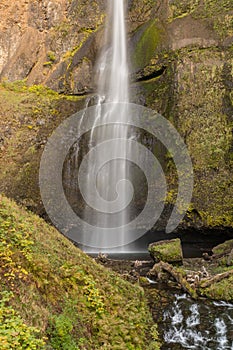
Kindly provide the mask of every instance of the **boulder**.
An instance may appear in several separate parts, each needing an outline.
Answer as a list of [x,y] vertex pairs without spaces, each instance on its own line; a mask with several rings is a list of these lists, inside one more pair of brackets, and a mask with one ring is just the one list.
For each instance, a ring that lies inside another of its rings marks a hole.
[[212,250],[214,254],[214,255],[223,254],[230,254],[230,253],[233,248],[233,239],[229,240],[228,240],[223,243],[220,244],[214,247]]
[[212,249],[213,253],[213,257],[217,258],[221,258],[221,265],[232,266],[233,264],[233,239],[229,240],[228,240],[223,243],[216,246]]
[[149,245],[148,250],[155,262],[161,262],[159,261],[167,262],[173,264],[182,264],[183,260],[183,255],[182,251],[181,242],[179,238],[176,239],[166,240],[152,243]]

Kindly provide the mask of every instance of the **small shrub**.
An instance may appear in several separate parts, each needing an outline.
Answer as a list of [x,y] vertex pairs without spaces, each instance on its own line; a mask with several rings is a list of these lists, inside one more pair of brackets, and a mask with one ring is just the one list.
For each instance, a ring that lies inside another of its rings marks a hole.
[[101,295],[99,290],[96,286],[96,284],[94,280],[91,276],[85,276],[84,279],[85,284],[84,289],[84,293],[87,297],[88,305],[89,308],[95,310],[95,311],[97,315],[100,315],[105,312],[104,307],[103,296]]

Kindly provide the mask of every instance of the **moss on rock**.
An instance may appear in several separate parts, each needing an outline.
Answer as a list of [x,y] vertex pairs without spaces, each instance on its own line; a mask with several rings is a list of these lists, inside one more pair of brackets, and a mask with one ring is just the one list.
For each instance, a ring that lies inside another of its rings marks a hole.
[[150,254],[156,262],[163,261],[163,262],[172,263],[182,263],[183,255],[182,251],[181,242],[179,238],[175,239],[156,242],[149,245],[148,250]]
[[217,283],[213,283],[212,285],[207,288],[201,288],[199,289],[199,293],[203,296],[207,297],[214,300],[219,300],[232,301],[233,299],[233,287],[232,289],[233,281],[233,277],[231,277],[224,279]]
[[15,199],[37,213],[43,214],[44,212],[40,197],[38,179],[40,160],[41,155],[48,138],[56,127],[67,117],[74,113],[83,106],[84,101],[82,98],[63,96],[43,86],[34,85],[28,88],[25,82],[20,81],[15,83],[5,83],[0,86],[0,98],[1,118],[0,122],[1,136],[0,181],[0,191],[10,197]]
[[[232,209],[233,205],[232,156],[232,96],[231,92],[232,80],[232,61],[229,47],[223,51],[216,47],[204,48],[193,46],[174,51],[167,50],[167,54],[157,54],[156,58],[157,62],[162,62],[166,68],[162,75],[153,79],[141,82],[134,86],[135,97],[144,96],[144,104],[156,110],[169,119],[177,129],[187,145],[193,164],[195,181],[191,206],[198,214],[198,227],[233,227],[233,214]],[[177,179],[175,167],[171,163],[165,153],[164,161],[166,165],[167,181],[170,193],[175,193],[170,199],[170,203],[174,203],[176,196],[174,189],[177,185]],[[187,221],[182,224],[196,225],[192,218],[187,216]]]
[[214,247],[212,250],[214,254],[226,254],[230,253],[230,252],[233,248],[233,240],[229,240],[225,242]]
[[199,4],[200,1],[198,0],[174,0],[169,2],[169,20],[182,17],[189,15],[196,9]]
[[[171,121],[178,130],[186,143],[194,165],[195,183],[191,207],[198,217],[198,226],[190,212],[182,226],[207,227],[233,227],[233,195],[232,168],[233,164],[232,149],[232,115],[233,111],[232,78],[232,24],[231,1],[206,0],[202,1],[190,0],[160,2],[137,0],[129,3],[129,30],[131,34],[132,60],[135,66],[133,77],[146,79],[133,85],[131,91],[135,102],[153,108]],[[20,86],[22,81],[0,89],[1,125],[0,145],[3,155],[0,164],[0,189],[9,195],[13,196],[33,209],[37,207],[40,200],[37,183],[38,167],[40,155],[47,137],[64,118],[82,106],[84,100],[72,99],[44,90],[41,85],[24,90]],[[53,6],[47,20],[40,20],[37,15],[43,13],[42,3],[38,5],[38,14],[33,6],[29,9],[26,3],[23,9],[32,16],[31,21],[39,35],[41,30],[46,38],[42,43],[38,52],[39,60],[32,68],[27,79],[27,83],[43,82],[61,92],[87,94],[91,89],[92,68],[94,64],[97,47],[101,46],[102,31],[98,32],[104,20],[105,4],[102,0],[92,2],[72,0],[67,4],[63,1],[57,5],[52,1]],[[166,170],[169,194],[167,198],[168,204],[172,204],[176,201],[177,174],[170,156],[162,152],[167,164]],[[63,17],[64,6],[67,6],[67,17]],[[44,62],[49,62],[48,66],[43,67]],[[18,65],[24,65],[23,59]],[[16,59],[14,67],[18,64]],[[161,66],[163,70],[159,73]]]
[[132,61],[133,59],[133,65],[138,68],[141,68],[146,66],[154,55],[159,42],[160,41],[161,31],[158,26],[158,22],[155,20],[150,20],[149,22],[145,24],[137,30],[136,39],[136,47],[135,45]]

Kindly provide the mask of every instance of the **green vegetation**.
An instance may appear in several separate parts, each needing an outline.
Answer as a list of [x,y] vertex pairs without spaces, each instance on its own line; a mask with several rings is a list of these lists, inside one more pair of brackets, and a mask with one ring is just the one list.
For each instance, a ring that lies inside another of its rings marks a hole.
[[233,291],[232,287],[233,279],[232,273],[233,265],[233,240],[228,240],[221,244],[220,244],[213,248],[214,257],[215,257],[209,267],[212,275],[225,274],[230,274],[221,280],[213,282],[208,286],[204,289],[202,284],[200,285],[199,292],[202,296],[217,300],[221,300],[232,301],[233,299]]
[[139,34],[139,39],[136,45],[135,52],[134,50],[133,62],[136,67],[142,68],[148,64],[153,57],[161,36],[161,31],[158,27],[157,21],[156,20],[152,20],[150,21],[144,25],[145,29],[140,27],[137,31],[141,31]]
[[231,249],[233,249],[233,240],[229,240],[225,242],[221,244],[220,244],[213,248],[213,253],[216,254],[221,254],[225,253],[230,252]]
[[[66,54],[63,55],[63,59],[65,59],[63,60],[72,59],[79,49],[81,48],[86,39],[86,37],[85,37],[82,42],[78,43],[80,44],[74,47],[70,50],[64,53]],[[69,66],[71,64],[72,60],[71,61],[69,65],[68,64],[68,69],[69,67]]]
[[[199,214],[202,219],[202,223],[207,226],[233,226],[232,199],[232,188],[231,173],[232,161],[228,158],[231,152],[232,136],[232,123],[227,114],[223,112],[230,107],[225,103],[230,99],[229,94],[225,71],[226,63],[222,62],[221,57],[221,53],[215,48],[204,50],[194,48],[188,52],[186,48],[178,53],[177,68],[179,75],[179,120],[177,124],[178,129],[183,136],[187,144],[192,158],[195,175],[195,183],[193,197],[194,207],[198,209]],[[195,76],[191,69],[195,66],[196,68]]]
[[52,62],[56,61],[56,57],[54,52],[53,51],[49,51],[47,54],[48,59]]
[[[4,90],[11,91],[18,93],[34,93],[41,96],[44,95],[52,96],[51,95],[58,97],[59,95],[58,93],[41,84],[39,85],[32,85],[28,86],[27,84],[27,80],[25,78],[24,80],[20,80],[12,82],[4,81],[2,82],[1,87],[2,87],[6,89]],[[1,94],[4,93],[2,89]]]
[[51,51],[50,50],[47,54],[48,61],[43,64],[43,66],[51,66],[55,63],[56,59],[55,53]]
[[40,331],[34,327],[31,327],[25,324],[22,319],[17,313],[12,306],[9,305],[10,301],[14,294],[6,291],[0,294],[1,299],[0,300],[0,344],[2,350],[9,350],[16,349],[14,350],[23,349],[29,349],[31,350],[44,349],[45,339],[38,339],[38,335],[40,334]]
[[228,13],[232,10],[232,1],[230,0],[224,0],[220,1],[216,0],[204,0],[202,5],[199,10],[202,14],[203,17],[212,17]]
[[[233,227],[233,199],[232,194],[233,188],[232,175],[232,121],[230,116],[233,100],[230,88],[232,67],[231,62],[231,49],[225,49],[224,54],[216,47],[204,49],[196,47],[188,47],[173,52],[167,51],[168,58],[163,54],[166,73],[152,81],[140,83],[147,105],[153,108],[166,117],[174,124],[186,143],[193,162],[195,181],[193,195],[192,206],[196,213],[195,218],[191,211],[186,218],[195,226],[214,227],[218,226],[227,227]],[[167,202],[172,203],[176,200],[177,178],[176,171],[170,162],[169,155],[165,155],[167,159],[167,181],[169,188]],[[157,59],[161,62],[162,54]]]
[[[153,323],[144,296],[142,288],[123,280],[116,274],[98,264],[79,250],[63,236],[37,216],[29,213],[4,197],[0,197],[0,236],[1,240],[0,251],[1,266],[0,271],[1,280],[0,293],[7,298],[2,298],[0,318],[3,311],[9,308],[9,313],[4,320],[2,334],[0,332],[0,344],[2,349],[14,349],[14,341],[31,344],[30,349],[42,349],[44,341],[46,350],[51,348],[60,350],[69,349],[142,349],[149,348],[150,329]],[[157,334],[154,330],[153,335],[156,347],[158,345],[156,341]],[[8,347],[3,347],[6,335]],[[13,337],[13,328],[18,336],[18,338]],[[11,322],[7,319],[12,315]]]

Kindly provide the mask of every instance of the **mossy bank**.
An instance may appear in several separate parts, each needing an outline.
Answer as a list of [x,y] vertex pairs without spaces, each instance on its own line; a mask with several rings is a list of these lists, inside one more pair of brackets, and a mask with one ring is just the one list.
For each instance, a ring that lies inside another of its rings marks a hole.
[[1,237],[0,250],[1,266],[0,270],[1,278],[0,291],[1,295],[0,310],[0,345],[1,349],[88,349],[149,349],[151,340],[154,350],[158,344],[153,339],[156,333],[153,329],[153,324],[144,295],[143,289],[124,280],[117,274],[103,267],[87,256],[43,220],[19,207],[13,202],[1,196],[0,201],[0,233]]

